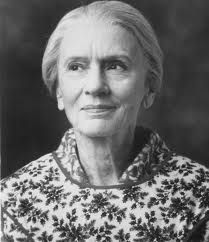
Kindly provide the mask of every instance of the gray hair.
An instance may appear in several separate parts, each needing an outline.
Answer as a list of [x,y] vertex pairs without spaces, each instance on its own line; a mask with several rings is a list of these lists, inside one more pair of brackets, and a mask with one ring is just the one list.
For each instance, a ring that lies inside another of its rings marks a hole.
[[153,93],[159,92],[161,85],[163,73],[162,61],[163,55],[155,34],[150,24],[138,10],[126,3],[118,1],[105,1],[97,1],[85,6],[82,6],[67,13],[60,21],[49,39],[42,61],[42,75],[44,82],[49,90],[50,94],[55,97],[58,80],[58,70],[57,66],[59,57],[60,47],[63,38],[66,30],[67,30],[74,20],[84,17],[101,19],[101,18],[111,22],[111,24],[121,26],[134,35],[143,51],[143,54],[148,65],[148,69],[145,84]]

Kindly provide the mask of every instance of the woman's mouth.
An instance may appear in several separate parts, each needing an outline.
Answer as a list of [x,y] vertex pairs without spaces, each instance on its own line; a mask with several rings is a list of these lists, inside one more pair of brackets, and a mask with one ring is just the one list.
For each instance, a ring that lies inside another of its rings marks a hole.
[[107,114],[115,110],[117,107],[114,105],[98,104],[100,105],[86,105],[80,110],[82,110],[90,114],[95,115],[93,114],[97,115],[97,114],[99,115],[100,114],[102,115]]

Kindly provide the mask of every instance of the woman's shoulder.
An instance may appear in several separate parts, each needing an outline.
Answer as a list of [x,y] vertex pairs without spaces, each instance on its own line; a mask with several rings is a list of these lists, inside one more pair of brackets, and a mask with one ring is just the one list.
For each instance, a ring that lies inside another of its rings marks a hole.
[[159,173],[160,186],[164,193],[166,192],[170,192],[172,198],[171,201],[178,201],[177,196],[181,201],[186,202],[190,201],[191,205],[195,207],[200,211],[208,211],[207,214],[209,213],[209,168],[185,156],[179,155],[173,153],[168,156],[167,160],[160,170]]
[[24,193],[24,187],[26,188],[30,182],[37,182],[43,180],[44,176],[49,175],[53,173],[58,169],[53,157],[53,153],[49,153],[45,155],[44,155],[37,159],[32,161],[15,172],[9,176],[1,180],[1,188],[2,198],[6,197],[10,194],[12,193],[17,195],[22,193],[23,191]]
[[[36,220],[40,219],[42,226],[46,218],[47,210],[45,212],[45,203],[48,197],[49,202],[54,197],[51,198],[50,194],[60,189],[59,191],[62,192],[61,186],[65,180],[64,174],[62,174],[56,161],[54,158],[54,153],[49,153],[29,163],[1,181],[1,201],[2,221],[2,225],[4,228],[9,230],[8,234],[12,236],[13,234],[19,238],[25,241],[33,241],[29,239],[30,235],[27,229],[26,230],[26,225],[32,219],[34,224]],[[46,200],[42,201],[42,198],[45,194]],[[27,222],[26,224],[25,219],[27,215]],[[3,232],[3,229],[0,233],[0,237],[2,236],[1,232]],[[37,206],[33,207],[35,203]],[[18,221],[22,218],[21,222]]]
[[191,178],[195,178],[197,175],[202,177],[203,178],[208,179],[209,177],[209,167],[207,167],[199,162],[189,158],[185,156],[174,153],[170,153],[166,159],[166,163],[168,163],[164,166],[171,169],[168,170],[174,175],[174,174],[180,176],[178,177],[187,178],[185,177]]
[[[200,196],[200,192],[203,192],[209,194],[209,168],[200,163],[185,156],[179,155],[175,153],[170,152],[164,160],[159,170],[159,174],[158,179],[162,181],[160,182],[165,184],[169,183],[173,187],[178,185],[182,190],[186,190],[189,194],[198,198],[198,193]],[[209,196],[208,198],[208,206],[209,204]]]
[[48,162],[51,157],[52,159],[52,153],[47,153],[49,154],[46,154],[36,159],[31,161],[27,164],[16,171],[7,177],[2,180],[3,181],[9,180],[13,178],[18,178],[22,175],[28,172],[32,172],[30,171],[34,169],[33,168],[42,166],[42,165],[46,164],[47,160]]

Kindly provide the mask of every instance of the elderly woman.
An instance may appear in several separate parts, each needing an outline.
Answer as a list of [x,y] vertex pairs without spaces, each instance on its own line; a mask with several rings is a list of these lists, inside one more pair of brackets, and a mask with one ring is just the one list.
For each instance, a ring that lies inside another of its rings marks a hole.
[[162,53],[151,26],[138,10],[125,3],[117,1],[98,1],[71,11],[63,17],[50,37],[43,59],[42,71],[45,83],[51,93],[57,100],[59,110],[64,110],[72,128],[66,132],[57,150],[30,163],[2,182],[2,232],[5,241],[143,241],[147,242],[160,241],[208,241],[209,233],[207,223],[209,216],[209,172],[206,168],[187,158],[172,153],[167,147],[158,134],[148,129],[136,126],[142,108],[150,108],[160,87],[162,78]]

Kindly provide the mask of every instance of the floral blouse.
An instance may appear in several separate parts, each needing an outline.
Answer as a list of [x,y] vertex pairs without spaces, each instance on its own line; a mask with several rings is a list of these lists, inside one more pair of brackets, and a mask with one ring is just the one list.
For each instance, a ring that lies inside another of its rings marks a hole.
[[76,142],[73,129],[69,129],[65,134],[57,150],[30,163],[1,182],[2,241],[58,241],[63,242],[74,241],[119,241],[158,242],[171,241],[175,242],[186,241],[196,242],[209,241],[209,170],[203,166],[185,157],[177,155],[169,150],[158,134],[144,128],[145,138],[144,143],[138,147],[139,152],[121,176],[118,185],[106,186],[94,186],[89,183],[88,178],[79,161],[77,154]]

